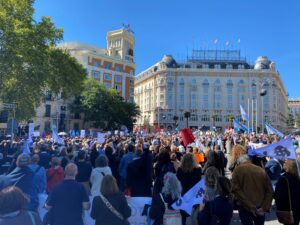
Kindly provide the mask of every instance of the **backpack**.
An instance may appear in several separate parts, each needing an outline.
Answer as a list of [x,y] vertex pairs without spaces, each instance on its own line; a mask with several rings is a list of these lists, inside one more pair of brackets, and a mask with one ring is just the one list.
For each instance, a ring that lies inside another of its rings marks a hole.
[[163,197],[161,193],[160,192],[160,196],[165,206],[165,211],[163,217],[163,225],[180,225],[182,224],[182,220],[181,215],[179,210],[171,210],[168,208],[168,204],[165,202]]

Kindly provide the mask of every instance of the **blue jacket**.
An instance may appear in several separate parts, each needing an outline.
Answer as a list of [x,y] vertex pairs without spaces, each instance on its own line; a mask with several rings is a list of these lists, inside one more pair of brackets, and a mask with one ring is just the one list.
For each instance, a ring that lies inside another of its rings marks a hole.
[[[198,217],[198,225],[216,225],[214,224],[223,225],[230,225],[231,220],[233,213],[233,203],[220,196],[218,196],[212,201],[210,201],[206,203],[202,211],[199,212]],[[219,221],[219,223],[215,222]]]
[[125,180],[127,175],[127,170],[128,164],[132,161],[135,156],[133,152],[129,152],[123,156],[120,163],[119,168],[119,173],[120,177],[124,178]]
[[279,163],[276,159],[272,159],[268,161],[265,165],[265,169],[268,175],[271,180],[277,180],[279,179],[281,175],[282,167],[280,163],[280,161]]

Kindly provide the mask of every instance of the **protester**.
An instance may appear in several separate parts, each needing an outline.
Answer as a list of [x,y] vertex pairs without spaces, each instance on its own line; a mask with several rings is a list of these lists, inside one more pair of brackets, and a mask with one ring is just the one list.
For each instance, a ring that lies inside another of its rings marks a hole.
[[241,156],[246,154],[246,150],[243,146],[238,144],[239,145],[234,145],[231,152],[230,162],[229,169],[232,173],[237,165],[237,159]]
[[80,151],[79,151],[77,160],[76,164],[78,169],[78,172],[76,176],[76,181],[80,182],[84,187],[88,195],[90,195],[91,190],[90,189],[90,183],[89,183],[92,170],[92,167],[89,161],[86,161],[86,152],[82,150]]
[[82,217],[82,213],[83,209],[88,210],[90,207],[89,198],[82,184],[81,184],[74,180],[78,172],[77,166],[73,163],[69,163],[65,169],[65,177],[64,181],[57,185],[50,194],[47,200],[46,204],[46,208],[50,210],[50,216],[51,225],[84,225]]
[[265,213],[270,211],[273,197],[272,185],[270,180],[264,169],[252,164],[248,155],[243,155],[238,158],[237,162],[237,166],[234,170],[232,177],[232,188],[238,208],[240,218],[243,225],[246,225],[254,223],[256,225],[264,224],[265,218]]
[[99,196],[100,194],[100,190],[102,182],[104,176],[108,175],[112,175],[112,173],[110,168],[108,165],[108,160],[105,154],[100,154],[102,155],[99,155],[95,162],[95,164],[96,168],[93,169],[91,174],[90,181],[92,186],[91,190],[91,194],[94,198],[94,196]]
[[28,205],[28,210],[30,210],[37,211],[38,205],[39,204],[38,197],[38,192],[37,187],[36,189],[33,182],[34,180],[34,174],[30,168],[29,167],[30,161],[30,157],[28,154],[22,153],[24,154],[19,155],[16,162],[17,167],[9,174],[7,176],[10,182],[10,184],[18,187],[26,194],[30,197],[30,201]]
[[231,186],[230,182],[227,178],[223,177],[218,177],[217,180],[216,184],[216,188],[215,190],[217,194],[215,198],[211,201],[209,201],[205,202],[204,208],[201,210],[198,216],[198,225],[230,225],[231,220],[233,213],[233,197],[231,191]]
[[134,156],[134,146],[133,144],[129,144],[127,149],[128,151],[129,152],[124,155],[123,156],[120,162],[119,169],[120,183],[120,187],[121,191],[123,191],[125,190],[127,173],[127,168],[129,163],[133,160]]
[[112,175],[106,175],[103,179],[100,192],[100,196],[96,196],[93,200],[91,213],[91,217],[96,220],[95,225],[109,224],[110,225],[122,225],[126,224],[126,220],[130,217],[131,213],[131,209],[128,205],[125,197],[119,190],[117,183],[115,179]]
[[175,169],[172,162],[171,161],[169,152],[167,150],[163,150],[163,151],[159,153],[158,160],[158,161],[154,168],[154,173],[155,177],[154,188],[153,192],[160,193],[161,190],[163,186],[163,178],[166,173],[169,172],[175,173]]
[[36,212],[28,211],[27,208],[28,205],[30,200],[18,187],[14,186],[11,186],[4,189],[0,192],[0,225],[42,225],[39,215]]
[[36,192],[39,193],[44,193],[46,190],[46,181],[47,183],[46,176],[46,172],[43,166],[38,165],[39,160],[39,156],[38,154],[34,154],[31,158],[31,164],[29,164],[29,168],[33,171],[34,174],[34,178],[33,183],[34,187],[32,188],[36,189]]
[[215,198],[217,194],[216,191],[216,186],[217,180],[220,175],[219,171],[217,168],[213,167],[210,167],[206,170],[205,175],[205,201],[213,201]]
[[[182,190],[182,187],[179,181],[174,173],[168,172],[164,175],[163,184],[163,186],[161,192],[162,193],[156,193],[154,192],[152,200],[152,202],[149,214],[150,214],[150,218],[154,220],[154,221],[153,225],[162,225],[163,223],[163,218],[164,214],[167,209],[170,210],[173,210],[172,205],[175,202],[180,198]],[[179,211],[177,211],[177,216],[181,221],[181,217]]]
[[47,193],[51,193],[54,187],[64,179],[64,170],[60,165],[60,161],[57,157],[53,157],[51,161],[51,167],[52,168],[48,169],[46,176],[47,176]]
[[298,225],[300,221],[300,184],[299,173],[295,160],[289,160],[291,159],[287,160],[286,160],[283,166],[285,171],[285,173],[279,180],[276,186],[274,197],[277,208],[277,210],[289,212],[287,211],[293,211],[294,225]]
[[[201,169],[194,156],[192,153],[186,153],[183,157],[181,161],[181,165],[178,170],[177,173],[177,177],[180,182],[182,186],[182,196],[187,192],[197,183],[201,180],[202,173]],[[185,225],[186,223],[186,218],[190,216],[189,215],[183,211],[181,211],[182,219],[182,224]]]

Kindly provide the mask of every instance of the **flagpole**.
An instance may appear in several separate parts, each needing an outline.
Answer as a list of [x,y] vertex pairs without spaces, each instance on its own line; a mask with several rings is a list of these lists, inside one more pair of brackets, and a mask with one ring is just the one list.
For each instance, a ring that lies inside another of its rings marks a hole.
[[[249,132],[250,130],[250,118],[248,115],[248,133],[251,133]],[[248,97],[248,114],[250,114],[250,100]]]
[[253,121],[254,117],[253,112],[254,114],[253,105],[253,98],[251,101],[251,110],[252,108],[251,112],[252,110],[251,114],[251,118],[252,116],[251,120],[252,132],[254,132],[254,126],[253,128],[254,119]]
[[257,128],[258,130],[258,107],[257,109],[258,105],[257,102],[257,98],[255,99],[256,113],[256,124],[255,122],[256,130],[256,136],[258,132]]

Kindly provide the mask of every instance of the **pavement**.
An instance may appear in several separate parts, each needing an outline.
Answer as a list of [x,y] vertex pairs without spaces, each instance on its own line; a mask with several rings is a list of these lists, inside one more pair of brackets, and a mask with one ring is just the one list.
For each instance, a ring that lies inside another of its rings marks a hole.
[[[265,225],[280,225],[280,224],[277,219],[276,214],[275,208],[273,206],[271,212],[266,214]],[[240,225],[241,223],[238,213],[235,209],[234,214],[231,221],[231,225]]]

